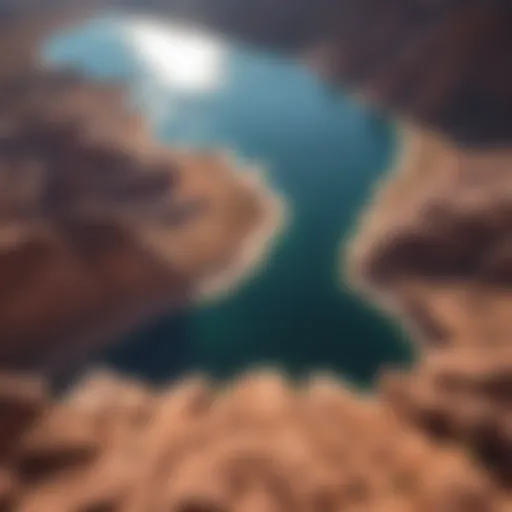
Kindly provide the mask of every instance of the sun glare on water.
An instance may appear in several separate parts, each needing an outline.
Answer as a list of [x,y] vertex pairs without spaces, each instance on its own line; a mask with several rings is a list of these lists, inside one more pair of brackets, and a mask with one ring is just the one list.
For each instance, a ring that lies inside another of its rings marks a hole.
[[214,90],[221,84],[227,50],[223,43],[201,33],[201,32],[152,21],[133,21],[125,26],[130,43],[141,60],[141,64],[156,77],[166,85],[189,93],[202,93]]

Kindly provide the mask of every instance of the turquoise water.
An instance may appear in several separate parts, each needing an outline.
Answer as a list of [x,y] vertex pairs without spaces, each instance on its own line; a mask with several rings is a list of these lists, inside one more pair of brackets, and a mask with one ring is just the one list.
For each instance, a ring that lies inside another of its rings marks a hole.
[[[250,49],[224,44],[210,59],[216,63],[215,79],[194,78],[194,52],[189,59],[184,75],[179,60],[163,79],[158,66],[170,64],[164,59],[148,67],[147,58],[130,44],[131,33],[123,22],[104,19],[53,42],[49,54],[58,62],[73,63],[97,77],[126,79],[132,88],[134,99],[154,121],[155,134],[164,141],[199,146],[216,146],[232,148],[244,158],[255,160],[264,167],[271,183],[286,200],[291,213],[289,222],[265,266],[227,297],[177,318],[168,319],[136,335],[129,344],[109,356],[111,360],[130,369],[160,378],[193,368],[200,368],[221,376],[230,375],[246,367],[264,363],[280,367],[297,374],[319,368],[335,370],[362,384],[369,383],[381,362],[408,361],[410,354],[397,329],[363,304],[345,289],[340,276],[340,247],[377,178],[389,167],[396,150],[394,131],[386,120],[358,105],[342,94],[335,94],[301,67],[278,57]],[[206,61],[197,65],[199,70],[208,68]]]

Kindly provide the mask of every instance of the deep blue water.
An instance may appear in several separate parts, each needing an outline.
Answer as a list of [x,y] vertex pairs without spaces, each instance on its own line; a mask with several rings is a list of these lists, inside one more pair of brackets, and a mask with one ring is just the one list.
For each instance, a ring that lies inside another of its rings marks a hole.
[[255,159],[264,166],[272,184],[285,198],[291,212],[290,221],[265,266],[228,297],[180,316],[166,319],[136,334],[124,345],[107,355],[110,362],[129,370],[159,379],[168,378],[187,370],[199,368],[222,377],[256,364],[265,363],[299,374],[318,367],[335,370],[360,383],[368,383],[382,362],[408,361],[410,354],[397,329],[363,304],[343,287],[340,276],[340,248],[377,178],[389,167],[396,152],[396,143],[393,128],[385,119],[355,103],[342,93],[335,94],[300,66],[276,56],[232,45],[224,49],[221,82],[211,90],[192,90],[163,81],[143,64],[130,45],[122,23],[106,18],[54,41],[49,52],[57,62],[72,63],[99,78],[124,78],[131,87],[135,101],[155,120],[155,134],[166,142],[231,148],[244,158]]

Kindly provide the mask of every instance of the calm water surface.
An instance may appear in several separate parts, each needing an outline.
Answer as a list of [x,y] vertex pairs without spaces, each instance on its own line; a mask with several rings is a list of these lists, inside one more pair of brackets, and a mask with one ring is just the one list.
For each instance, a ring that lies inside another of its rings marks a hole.
[[340,247],[377,178],[389,167],[397,148],[393,129],[385,120],[351,101],[348,97],[331,91],[299,66],[273,55],[228,44],[182,28],[108,18],[54,40],[48,51],[54,61],[74,64],[99,78],[128,80],[135,101],[153,121],[155,134],[164,141],[200,147],[226,147],[264,167],[272,185],[286,198],[291,219],[265,266],[228,297],[175,318],[168,318],[136,334],[124,346],[108,354],[108,360],[121,367],[160,380],[197,368],[225,377],[252,365],[270,364],[299,375],[314,368],[332,369],[362,384],[369,384],[381,362],[408,361],[411,355],[396,328],[360,302],[344,288],[340,278]]

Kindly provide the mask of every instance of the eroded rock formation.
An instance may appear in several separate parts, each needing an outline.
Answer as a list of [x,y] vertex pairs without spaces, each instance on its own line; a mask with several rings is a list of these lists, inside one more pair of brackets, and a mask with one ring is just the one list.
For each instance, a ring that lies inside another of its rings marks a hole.
[[412,137],[410,149],[393,176],[378,192],[355,237],[349,261],[354,281],[374,298],[405,321],[419,344],[420,361],[411,372],[397,372],[384,376],[382,395],[399,415],[439,440],[455,440],[510,487],[512,480],[512,441],[511,432],[512,324],[510,318],[512,299],[510,279],[512,230],[512,205],[511,184],[512,154],[509,150],[491,151],[464,151],[435,136],[415,133]]
[[509,346],[503,349],[473,348],[444,350],[427,354],[412,373],[386,376],[383,393],[398,414],[439,440],[456,439],[472,456],[477,458],[508,486],[512,486],[512,350]]
[[276,373],[263,372],[244,376],[226,388],[218,389],[199,378],[159,391],[106,374],[93,375],[59,403],[45,403],[33,383],[27,383],[26,396],[21,391],[21,382],[2,382],[2,404],[13,402],[26,411],[23,415],[13,408],[3,421],[17,423],[2,461],[7,480],[1,498],[18,512],[68,512],[96,510],[122,511],[165,510],[180,512],[193,510],[210,511],[402,511],[505,512],[511,501],[457,446],[440,446],[396,418],[387,405],[350,393],[336,381],[320,376],[296,388]]
[[410,150],[391,177],[377,193],[368,211],[363,217],[349,253],[349,271],[357,283],[390,301],[390,306],[397,307],[413,320],[422,337],[431,344],[451,344],[461,340],[466,344],[509,345],[511,325],[504,314],[512,299],[510,276],[512,265],[512,182],[509,175],[512,165],[512,151],[507,149],[496,151],[465,151],[450,145],[434,136],[417,134],[412,137]]
[[[20,65],[9,67],[0,82],[0,272],[2,283],[0,294],[0,366],[53,371],[89,349],[158,314],[190,303],[202,294],[225,287],[254,266],[281,220],[281,203],[255,172],[238,170],[238,163],[222,152],[192,152],[164,147],[153,140],[143,118],[128,106],[126,95],[120,87],[90,82],[75,72],[40,68],[27,52],[9,56]],[[0,18],[18,36],[29,29],[22,16],[11,24]],[[0,50],[2,57],[19,47],[15,43]],[[50,25],[40,22],[45,31]]]

